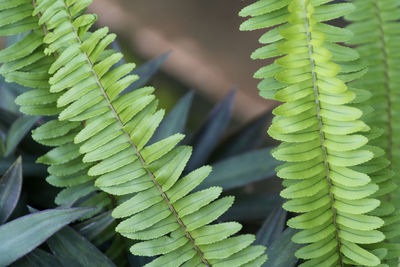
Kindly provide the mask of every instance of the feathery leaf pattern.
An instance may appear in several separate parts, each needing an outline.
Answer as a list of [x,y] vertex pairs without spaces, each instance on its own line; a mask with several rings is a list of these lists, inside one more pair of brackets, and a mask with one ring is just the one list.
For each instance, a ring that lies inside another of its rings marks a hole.
[[260,38],[260,42],[267,45],[256,50],[252,55],[252,59],[265,59],[276,58],[273,63],[260,69],[254,76],[262,80],[259,86],[261,96],[284,102],[273,111],[275,118],[267,133],[283,143],[272,152],[274,157],[285,162],[277,168],[277,175],[284,179],[283,183],[286,188],[281,192],[281,196],[289,200],[282,206],[288,211],[302,213],[288,221],[288,226],[302,230],[293,236],[293,241],[300,244],[307,244],[296,252],[297,257],[306,260],[301,266],[342,266],[349,264],[368,266],[378,266],[383,251],[372,249],[371,245],[382,241],[385,237],[379,229],[385,222],[373,213],[380,204],[379,200],[375,199],[378,189],[373,173],[385,168],[382,150],[367,144],[368,140],[364,135],[370,135],[370,129],[362,120],[363,115],[371,111],[363,101],[370,96],[366,91],[347,87],[346,83],[365,75],[366,67],[358,62],[358,53],[352,49],[336,43],[345,41],[352,37],[352,31],[327,24],[326,22],[352,12],[355,7],[349,3],[332,3],[328,0],[304,0],[272,1],[260,0],[244,8],[239,15],[252,17],[241,25],[241,30],[253,30],[274,27]]
[[400,158],[397,151],[400,142],[397,137],[398,133],[399,118],[396,106],[397,94],[400,89],[396,78],[399,60],[399,56],[397,50],[400,43],[397,36],[399,32],[400,2],[391,0],[387,1],[366,0],[361,1],[355,0],[356,11],[344,17],[351,22],[348,29],[354,32],[354,37],[346,42],[350,45],[357,45],[356,49],[360,54],[361,62],[369,67],[368,72],[363,78],[353,82],[352,86],[368,89],[372,95],[368,103],[374,108],[374,112],[367,115],[365,120],[376,128],[375,133],[370,139],[372,144],[381,146],[386,152],[384,156],[387,169],[380,171],[374,175],[382,177],[378,183],[382,194],[378,197],[382,204],[378,214],[384,219],[385,224],[381,229],[387,239],[376,247],[386,247],[388,251],[385,259],[390,266],[397,266],[400,253],[400,244],[398,239],[400,232],[396,229],[400,228],[400,218],[396,211],[400,206],[396,204],[399,200],[399,192],[397,188],[399,183],[399,162]]

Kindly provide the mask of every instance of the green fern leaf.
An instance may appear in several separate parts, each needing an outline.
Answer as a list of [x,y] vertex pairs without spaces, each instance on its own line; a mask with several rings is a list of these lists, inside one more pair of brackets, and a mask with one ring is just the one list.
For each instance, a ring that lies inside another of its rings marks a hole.
[[[7,24],[4,19],[0,31],[0,35],[23,34],[27,35],[23,39],[0,52],[2,65],[0,72],[10,82],[15,82],[36,89],[29,91],[17,98],[17,103],[22,106],[20,110],[28,114],[47,115],[57,115],[63,110],[57,107],[56,103],[61,94],[49,94],[48,71],[55,58],[46,56],[44,52],[43,39],[45,33],[43,28],[38,24],[39,18],[32,15],[34,8],[31,1],[16,1],[2,1],[0,5],[0,18],[8,18]],[[42,158],[44,162],[51,163],[49,170],[50,175],[47,179],[52,185],[71,188],[61,192],[56,202],[61,204],[65,201],[74,201],[76,197],[85,196],[93,192],[94,178],[87,175],[87,171],[91,165],[82,163],[79,153],[79,147],[74,145],[73,141],[75,136],[82,127],[80,123],[61,123],[57,120],[53,120],[38,128],[33,133],[33,137],[41,144],[58,147]],[[70,158],[59,161],[57,153],[63,153],[63,148],[72,148],[68,152]],[[110,207],[111,202],[109,198],[103,195],[103,199],[99,203],[98,207]],[[42,3],[41,8],[46,8]]]
[[353,35],[351,31],[326,24],[327,21],[347,15],[354,11],[355,7],[349,3],[341,3],[335,4],[328,0],[265,1],[261,0],[243,9],[238,15],[252,17],[241,25],[241,30],[262,29],[277,26],[260,37],[260,43],[267,45],[252,53],[252,59],[275,58],[274,63],[259,70],[254,76],[262,80],[258,87],[263,97],[284,102],[273,111],[275,117],[267,133],[283,143],[271,152],[276,159],[287,162],[277,168],[278,176],[284,179],[283,184],[286,188],[281,192],[281,196],[289,200],[282,206],[289,211],[301,213],[287,222],[290,227],[302,230],[292,237],[294,242],[307,245],[297,251],[296,256],[307,261],[299,266],[341,266],[350,262],[356,265],[373,266],[380,264],[380,258],[374,254],[373,248],[385,238],[380,229],[385,222],[375,215],[381,202],[377,199],[379,178],[374,173],[386,168],[382,160],[383,151],[367,144],[369,133],[373,133],[363,120],[372,110],[363,102],[371,96],[364,91],[347,87],[346,83],[353,81],[366,73],[365,64],[360,63],[358,51],[337,44],[351,39]]
[[[381,146],[385,151],[384,158],[389,160],[380,164],[388,167],[388,171],[380,168],[369,174],[378,178],[377,183],[381,189],[375,195],[383,204],[373,213],[382,217],[386,224],[380,229],[386,236],[386,241],[378,244],[373,248],[388,248],[392,245],[398,245],[398,237],[400,233],[391,229],[399,228],[400,222],[396,214],[399,207],[397,203],[398,193],[398,163],[399,158],[396,153],[398,142],[396,136],[396,126],[397,121],[396,110],[396,92],[399,88],[395,75],[399,59],[397,53],[393,49],[399,45],[397,38],[390,37],[398,33],[398,19],[400,15],[400,4],[396,1],[361,1],[355,0],[353,4],[357,7],[355,12],[344,17],[352,22],[347,28],[355,33],[355,37],[346,42],[350,45],[356,45],[361,58],[361,62],[369,67],[368,73],[363,78],[353,82],[352,86],[369,89],[372,95],[368,103],[374,108],[374,112],[365,115],[365,121],[377,128],[378,133],[370,137],[371,144]],[[388,253],[384,258],[384,262],[392,266],[396,266],[395,259],[400,256],[397,251],[396,253]]]

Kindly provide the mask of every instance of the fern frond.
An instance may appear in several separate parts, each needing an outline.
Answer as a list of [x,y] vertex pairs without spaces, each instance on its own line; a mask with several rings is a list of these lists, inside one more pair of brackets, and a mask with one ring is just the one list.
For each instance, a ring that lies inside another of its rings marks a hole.
[[[32,16],[34,9],[32,1],[12,1],[14,4],[0,5],[0,17],[3,18],[0,30],[0,35],[27,34],[20,41],[0,52],[0,60],[3,64],[0,69],[0,73],[5,77],[8,82],[14,82],[36,89],[27,92],[17,98],[16,102],[21,106],[20,110],[27,114],[49,116],[57,115],[64,109],[56,106],[61,93],[49,93],[48,72],[55,60],[54,56],[47,56],[44,52],[45,47],[43,41],[47,28],[39,26],[39,16]],[[111,198],[103,193],[97,193],[98,189],[94,187],[94,178],[86,175],[91,165],[82,163],[82,157],[79,152],[79,147],[73,143],[74,136],[83,128],[80,122],[61,122],[56,119],[50,121],[33,131],[33,138],[38,142],[44,145],[58,147],[37,161],[50,165],[47,171],[51,174],[46,180],[51,184],[58,187],[69,187],[60,192],[56,199],[56,203],[60,205],[64,203],[74,201],[81,197],[91,196],[80,205],[88,205],[97,206],[96,210],[86,216],[90,217],[103,209],[111,208]],[[69,161],[62,162],[57,160],[58,154],[68,153]],[[94,23],[95,19],[91,19],[90,23]]]
[[394,210],[399,208],[399,192],[397,188],[400,182],[399,178],[400,170],[399,164],[400,158],[397,152],[400,142],[398,135],[399,118],[397,108],[397,95],[400,89],[397,77],[398,66],[400,62],[400,57],[397,51],[400,41],[397,35],[399,34],[400,3],[394,0],[384,1],[365,0],[360,1],[355,0],[356,11],[344,17],[352,23],[347,27],[354,32],[356,38],[346,41],[350,45],[355,45],[363,63],[369,66],[368,74],[362,79],[355,81],[352,85],[369,90],[373,97],[369,100],[369,104],[374,108],[374,112],[365,117],[366,121],[377,128],[376,133],[371,139],[371,144],[379,144],[386,152],[385,157],[388,161],[388,169],[375,174],[382,178],[378,184],[384,192],[379,198],[383,204],[380,213],[386,224],[381,228],[387,239],[380,247],[387,247],[389,252],[384,259],[393,259],[390,266],[397,266],[397,259],[400,255],[400,246],[398,238],[400,234],[398,230],[400,226],[400,218]]
[[[134,64],[125,64],[113,67],[122,58],[121,54],[107,48],[115,37],[105,27],[92,33],[88,31],[97,16],[82,13],[92,1],[60,0],[40,0],[33,12],[43,29],[38,35],[44,39],[46,55],[54,54],[57,58],[39,67],[41,71],[36,83],[31,73],[44,61],[38,59],[30,65],[24,77],[17,69],[9,70],[8,79],[24,83],[26,78],[26,85],[36,89],[19,97],[18,102],[24,106],[20,110],[43,115],[59,115],[57,120],[47,123],[34,132],[35,139],[43,143],[57,146],[38,160],[43,163],[50,164],[49,172],[55,174],[47,179],[54,184],[68,187],[59,195],[59,199],[66,201],[85,196],[100,188],[103,192],[86,201],[86,205],[102,203],[109,194],[114,195],[120,205],[112,212],[113,217],[124,219],[115,229],[126,237],[139,241],[131,248],[133,254],[145,256],[162,256],[147,265],[152,266],[260,266],[266,259],[263,246],[250,246],[254,239],[253,235],[240,235],[231,237],[241,229],[241,225],[234,222],[211,224],[233,204],[233,197],[218,198],[223,189],[215,187],[191,193],[211,171],[210,167],[202,167],[180,178],[184,168],[191,155],[191,147],[177,145],[184,135],[176,134],[151,145],[147,144],[163,117],[163,110],[156,111],[157,103],[151,87],[145,87],[123,95],[119,94],[138,77],[130,74]],[[19,58],[29,62],[35,47]],[[11,48],[2,54],[8,56]],[[29,101],[33,95],[37,101]]]
[[283,143],[273,153],[274,158],[286,162],[277,168],[277,175],[284,179],[283,183],[286,188],[281,193],[282,197],[289,199],[284,205],[285,210],[302,214],[289,220],[288,226],[302,230],[293,237],[293,241],[300,244],[308,244],[296,252],[296,256],[307,261],[300,266],[342,266],[349,264],[368,266],[378,266],[383,252],[368,246],[383,241],[384,235],[378,229],[384,224],[383,220],[371,214],[380,205],[380,201],[374,198],[378,196],[378,182],[372,174],[386,167],[382,161],[383,151],[367,144],[368,140],[362,133],[369,134],[370,129],[360,118],[372,110],[362,102],[369,97],[368,92],[352,88],[347,88],[346,84],[362,76],[367,70],[358,60],[359,56],[356,50],[336,44],[352,37],[351,31],[330,25],[325,22],[352,12],[355,7],[349,3],[330,4],[328,0],[301,0],[279,1],[260,0],[243,9],[239,15],[252,17],[241,25],[241,30],[249,30],[262,29],[277,26],[260,37],[260,42],[267,45],[252,53],[252,59],[270,59],[275,58],[274,63],[262,68],[255,73],[255,78],[263,79],[259,86],[261,96],[284,102],[273,111],[275,118],[267,133]]
[[[21,111],[28,114],[50,116],[58,114],[62,109],[57,107],[56,102],[60,95],[49,93],[48,71],[55,59],[45,55],[44,50],[43,40],[46,29],[41,27],[37,16],[32,16],[34,8],[31,1],[22,0],[7,4],[3,3],[0,7],[0,17],[3,18],[0,29],[0,35],[26,34],[26,36],[16,43],[0,52],[0,60],[3,64],[0,69],[0,73],[5,77],[8,82],[15,82],[34,89],[18,97],[17,103],[21,105]],[[62,191],[56,199],[56,203],[61,204],[72,201],[81,196],[87,196],[97,190],[94,186],[94,179],[86,174],[90,166],[81,162],[79,151],[79,147],[73,144],[74,137],[82,127],[80,123],[68,123],[52,120],[34,131],[33,136],[39,143],[50,146],[59,146],[59,148],[39,161],[50,164],[48,170],[51,175],[46,180],[53,185],[70,188]],[[110,208],[111,200],[105,195],[94,194],[93,198],[98,200],[101,195],[103,200],[97,202],[98,209],[93,214],[106,207]],[[63,153],[67,150],[72,160],[67,162],[51,161],[55,153]]]

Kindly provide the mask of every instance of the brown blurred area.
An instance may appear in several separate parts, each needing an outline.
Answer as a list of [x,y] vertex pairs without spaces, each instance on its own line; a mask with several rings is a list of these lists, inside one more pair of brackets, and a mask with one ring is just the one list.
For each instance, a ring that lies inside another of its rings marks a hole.
[[150,59],[159,56],[168,51],[172,52],[163,66],[162,70],[181,82],[188,88],[193,88],[199,94],[213,102],[217,101],[227,94],[232,87],[237,86],[238,90],[234,111],[235,117],[240,120],[248,120],[273,107],[274,103],[258,96],[257,85],[258,81],[252,78],[254,72],[261,66],[268,63],[264,61],[251,61],[250,55],[259,45],[257,41],[262,32],[239,32],[239,24],[245,20],[237,15],[241,9],[251,1],[231,0],[193,0],[189,1],[179,0],[95,0],[89,10],[99,15],[98,26],[106,25],[128,43],[129,47],[143,58]]

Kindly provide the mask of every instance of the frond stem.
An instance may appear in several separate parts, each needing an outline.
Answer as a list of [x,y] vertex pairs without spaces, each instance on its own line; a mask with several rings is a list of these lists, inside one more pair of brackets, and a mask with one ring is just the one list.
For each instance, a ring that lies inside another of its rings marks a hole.
[[[170,202],[169,198],[167,196],[163,190],[161,186],[156,180],[154,174],[146,167],[147,165],[144,159],[131,139],[130,134],[124,129],[124,125],[119,117],[108,96],[99,78],[94,70],[93,64],[90,59],[86,52],[83,51],[84,55],[85,56],[92,73],[105,99],[115,118],[120,125],[122,130],[127,137],[129,142],[131,146],[134,150],[140,161],[143,167],[147,173],[165,201],[183,231],[184,231],[185,235],[190,241],[193,247],[196,251],[204,264],[208,266],[211,266],[205,258],[202,252],[196,244],[193,238],[187,230],[185,225],[180,218],[178,213]],[[77,29],[72,25],[73,30],[80,45],[82,44],[82,41],[78,34]],[[63,1],[64,5],[68,15],[72,21],[72,17],[66,4],[64,0]]]
[[[43,31],[45,35],[48,35],[49,32],[45,24],[41,24],[43,25],[41,26]],[[36,0],[32,0],[32,3],[35,10],[37,6]],[[43,15],[39,12],[37,15],[38,19],[40,20],[40,19],[42,16]],[[58,56],[57,52],[54,52],[53,54],[56,59],[58,58]]]
[[[44,33],[46,35],[48,34],[48,30],[45,24],[41,24],[43,25],[41,26]],[[36,0],[32,0],[33,8],[36,9],[37,5]],[[37,16],[39,19],[40,21],[40,19],[42,16],[43,15],[39,12],[37,15]]]
[[326,178],[328,182],[329,186],[329,192],[331,208],[333,215],[333,223],[335,227],[335,236],[337,243],[337,250],[338,256],[339,266],[343,267],[343,263],[341,254],[340,250],[341,244],[339,236],[339,229],[338,225],[336,221],[337,213],[336,209],[334,207],[335,200],[334,196],[332,192],[332,182],[330,176],[330,169],[329,164],[327,160],[327,150],[324,144],[325,142],[325,135],[322,130],[323,126],[322,117],[320,116],[321,108],[319,98],[319,91],[317,83],[317,74],[315,71],[315,62],[313,58],[313,48],[311,44],[312,39],[310,29],[310,23],[307,17],[307,8],[304,2],[303,3],[304,19],[305,23],[307,39],[307,43],[309,54],[309,58],[311,65],[311,71],[313,82],[314,95],[316,106],[316,112],[317,118],[319,122],[319,132],[321,144],[321,148],[323,153],[323,158],[326,171]]

